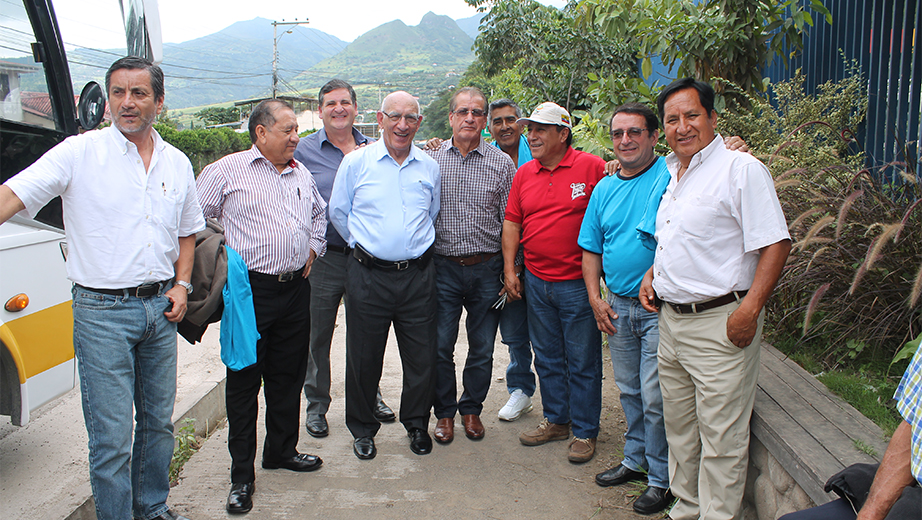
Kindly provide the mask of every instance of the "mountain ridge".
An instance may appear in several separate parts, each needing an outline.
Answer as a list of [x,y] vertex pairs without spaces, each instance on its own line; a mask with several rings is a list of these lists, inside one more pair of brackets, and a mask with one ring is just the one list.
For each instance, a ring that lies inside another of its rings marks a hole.
[[[428,12],[416,26],[409,26],[398,19],[384,23],[348,43],[320,30],[301,26],[278,26],[279,92],[285,94],[307,91],[316,96],[316,88],[334,77],[387,90],[404,89],[419,97],[424,104],[453,82],[474,59],[472,37],[452,18]],[[258,18],[236,22],[218,32],[183,42],[164,44],[164,71],[166,83],[166,105],[171,110],[210,105],[271,95],[273,31],[270,19]],[[125,51],[76,49],[68,52],[72,81],[78,91],[89,80],[104,82],[104,74],[114,56],[119,56]],[[469,30],[479,24],[479,17],[463,19]]]

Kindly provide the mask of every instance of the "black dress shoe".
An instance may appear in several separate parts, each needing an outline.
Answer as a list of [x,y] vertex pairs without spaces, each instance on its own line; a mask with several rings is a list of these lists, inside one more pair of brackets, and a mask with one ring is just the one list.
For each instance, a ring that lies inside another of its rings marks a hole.
[[189,520],[189,519],[172,511],[173,510],[169,510],[164,513],[158,516],[149,520]]
[[368,460],[375,458],[377,452],[376,449],[373,437],[362,437],[354,439],[353,448],[354,453],[359,459]]
[[391,408],[386,405],[383,400],[377,400],[373,413],[376,420],[383,423],[386,422],[392,422],[396,420],[396,415]]
[[420,455],[430,454],[432,447],[432,441],[430,436],[425,430],[418,428],[411,428],[408,432],[408,436],[410,439],[410,448],[413,453]]
[[326,437],[329,432],[328,424],[323,414],[308,414],[305,425],[307,431],[312,437],[319,438]]
[[299,472],[307,472],[319,469],[322,464],[322,459],[317,456],[306,454],[297,454],[290,458],[279,461],[270,461],[263,458],[262,465],[263,469],[277,469],[281,468]]
[[656,513],[661,511],[667,507],[674,501],[674,497],[669,489],[652,486],[648,486],[644,492],[636,499],[633,505],[634,512],[647,515]]
[[248,513],[252,508],[252,495],[255,490],[255,482],[237,483],[232,484],[230,492],[227,499],[226,507],[227,513],[238,514]]
[[634,480],[645,480],[646,476],[644,473],[632,470],[621,464],[616,467],[605,471],[596,475],[595,480],[598,485],[605,487],[619,485]]

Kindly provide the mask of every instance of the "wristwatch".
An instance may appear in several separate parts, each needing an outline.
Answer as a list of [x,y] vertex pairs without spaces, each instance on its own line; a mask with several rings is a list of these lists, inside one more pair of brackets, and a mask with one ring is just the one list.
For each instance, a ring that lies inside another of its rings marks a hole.
[[193,287],[191,283],[182,280],[178,280],[177,279],[176,284],[181,286],[185,288],[187,292],[187,294],[191,294],[193,291]]

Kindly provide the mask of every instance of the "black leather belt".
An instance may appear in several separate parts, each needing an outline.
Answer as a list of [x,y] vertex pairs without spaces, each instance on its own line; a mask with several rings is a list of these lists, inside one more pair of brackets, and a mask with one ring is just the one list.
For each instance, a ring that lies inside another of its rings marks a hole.
[[357,261],[366,267],[384,270],[393,270],[400,271],[408,269],[411,266],[416,265],[423,269],[428,263],[433,255],[434,247],[431,246],[424,254],[417,258],[398,261],[389,261],[376,258],[372,255],[358,243],[352,252]]
[[268,281],[284,283],[301,278],[304,270],[303,266],[302,268],[296,271],[288,272],[277,274],[266,274],[253,271],[249,271],[249,275],[261,281]]
[[698,313],[725,305],[739,301],[748,293],[748,289],[743,291],[735,291],[720,297],[702,303],[684,304],[678,304],[667,302],[678,314],[689,314]]
[[140,297],[148,297],[160,294],[166,286],[170,283],[172,279],[145,284],[135,287],[119,289],[105,289],[88,287],[77,284],[77,286],[90,291],[103,294],[115,296],[123,296],[127,290],[129,296]]
[[498,251],[493,253],[478,253],[478,254],[466,257],[456,257],[439,255],[440,257],[458,264],[462,266],[472,266],[489,260],[499,255]]
[[328,244],[327,247],[327,251],[331,251],[342,254],[348,254],[351,252],[351,248],[347,247],[332,245]]

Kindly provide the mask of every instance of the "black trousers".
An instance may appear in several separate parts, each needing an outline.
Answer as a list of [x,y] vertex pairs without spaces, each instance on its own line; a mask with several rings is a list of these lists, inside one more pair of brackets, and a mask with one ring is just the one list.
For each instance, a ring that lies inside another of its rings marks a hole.
[[382,372],[387,337],[392,323],[396,334],[403,372],[403,385],[399,413],[400,422],[408,429],[415,428],[427,429],[434,395],[434,368],[437,342],[436,327],[437,306],[434,264],[430,261],[422,268],[415,264],[402,271],[387,271],[363,266],[351,255],[347,260],[346,299],[347,338],[346,347],[346,424],[354,437],[374,437],[380,426],[373,413],[378,386]]
[[232,483],[247,483],[255,480],[255,467],[258,403],[257,397],[262,383],[266,405],[266,435],[263,451],[263,460],[276,461],[296,456],[300,425],[300,392],[305,376],[308,354],[310,286],[306,279],[300,278],[287,282],[270,281],[250,274],[258,333],[261,337],[257,343],[257,363],[239,371],[227,370],[226,391],[226,405],[229,431],[228,446],[232,460],[231,479]]

